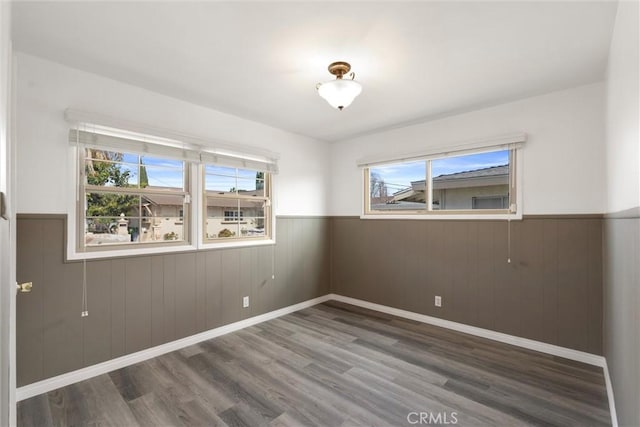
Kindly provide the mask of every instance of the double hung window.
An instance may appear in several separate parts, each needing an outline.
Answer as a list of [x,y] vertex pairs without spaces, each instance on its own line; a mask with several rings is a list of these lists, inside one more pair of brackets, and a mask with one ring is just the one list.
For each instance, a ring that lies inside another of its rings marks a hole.
[[81,246],[88,249],[97,247],[148,244],[152,245],[189,241],[189,214],[190,198],[188,172],[190,165],[185,161],[160,158],[126,152],[121,152],[95,148],[82,148],[80,169],[82,200],[80,207]]
[[206,242],[213,242],[232,238],[241,239],[250,239],[263,238],[270,235],[270,190],[271,182],[269,173],[255,170],[218,166],[211,164],[204,164],[204,208],[205,212],[204,237]]

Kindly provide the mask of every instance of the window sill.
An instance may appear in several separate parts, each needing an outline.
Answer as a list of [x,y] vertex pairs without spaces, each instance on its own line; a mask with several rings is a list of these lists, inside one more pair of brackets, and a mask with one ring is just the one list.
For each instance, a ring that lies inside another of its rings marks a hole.
[[253,240],[247,239],[245,240],[236,240],[201,243],[199,246],[187,244],[183,245],[175,245],[156,247],[135,248],[82,252],[72,251],[68,252],[66,258],[67,261],[103,259],[139,256],[147,256],[151,255],[188,252],[195,252],[201,250],[224,249],[261,246],[275,245],[275,240],[271,239],[259,239]]
[[252,240],[248,239],[242,240],[233,240],[225,241],[221,238],[220,241],[211,242],[211,241],[201,244],[200,249],[214,249],[235,248],[259,246],[275,245],[275,240],[271,239],[258,239]]
[[401,220],[522,220],[522,213],[515,213],[511,214],[505,213],[492,213],[480,214],[476,213],[470,214],[466,214],[462,213],[458,214],[440,214],[435,213],[431,214],[366,214],[360,215],[360,219],[365,219],[382,220],[386,219]]
[[77,260],[85,260],[98,259],[113,258],[137,256],[142,256],[158,254],[195,251],[198,249],[196,245],[186,244],[184,245],[171,245],[155,247],[133,248],[107,250],[80,252],[72,251],[67,253],[66,259],[70,261]]

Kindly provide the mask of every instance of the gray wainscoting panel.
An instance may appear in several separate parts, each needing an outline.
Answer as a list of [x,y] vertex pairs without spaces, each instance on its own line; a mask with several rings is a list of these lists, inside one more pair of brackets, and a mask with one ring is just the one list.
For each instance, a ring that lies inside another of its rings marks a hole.
[[[83,325],[81,319],[82,303],[82,264],[63,264],[64,252],[63,247],[52,245],[48,242],[54,241],[59,234],[64,233],[64,223],[58,223],[51,226],[43,226],[41,237],[45,243],[43,247],[43,279],[49,281],[53,286],[45,287],[43,295],[43,322],[49,326],[47,333],[43,335],[44,373],[46,377],[54,376],[72,369],[82,361],[82,331]],[[61,346],[62,341],[65,345]]]
[[[597,354],[602,354],[602,219],[590,216],[560,217],[562,216],[529,218],[511,222],[511,242],[508,241],[508,225],[506,221],[363,220],[352,217],[332,217],[332,291],[339,294],[445,319]],[[435,295],[443,296],[443,307],[434,307]],[[507,262],[510,247],[511,264]]]
[[[125,354],[125,316],[126,312],[125,271],[126,259],[118,259],[111,261],[111,269],[112,273],[111,284],[111,358],[115,358]],[[42,324],[45,331],[47,324]],[[17,334],[19,337],[19,325],[17,325],[18,330]],[[95,302],[101,304],[100,300]],[[21,310],[19,305],[17,311]],[[18,245],[21,239],[18,238]],[[87,278],[88,282],[92,280]],[[90,311],[89,316],[92,316]],[[42,284],[46,286],[49,284]]]
[[[597,217],[537,217],[511,222],[511,245],[506,221],[429,221],[363,220],[353,217],[277,217],[277,245],[88,261],[86,265],[89,317],[81,318],[83,262],[64,262],[64,216],[22,215],[18,221],[18,281],[34,281],[33,293],[18,295],[17,328],[18,386],[24,385],[260,314],[332,292],[432,316],[602,355],[602,219]],[[443,308],[434,307],[434,295],[443,296]],[[250,296],[250,308],[242,309],[241,297]],[[510,247],[511,263],[506,263]]]
[[221,251],[210,251],[205,253],[205,280],[206,284],[205,297],[205,302],[207,309],[205,314],[206,326],[207,329],[212,329],[222,324],[222,286]]
[[112,261],[105,260],[87,263],[87,276],[92,278],[87,284],[87,304],[91,314],[83,320],[84,327],[83,331],[84,361],[87,366],[109,360],[111,356],[112,306]]
[[163,263],[164,257],[160,255],[151,257],[151,329],[151,345],[156,346],[166,342],[164,332],[165,320],[164,316],[165,312],[164,307],[164,283],[163,279],[164,265]]
[[[175,309],[176,313],[175,320],[175,329],[176,337],[180,338],[192,335],[198,332],[196,325],[196,303],[197,299],[196,288],[196,253],[182,253],[173,255],[176,259],[175,266],[176,287],[175,288]],[[228,319],[228,323],[238,320],[238,316]],[[230,302],[234,300],[225,300]]]
[[619,426],[640,426],[640,406],[638,402],[640,394],[640,208],[604,219],[604,275],[605,279],[604,306],[604,351],[612,381]]
[[[29,294],[22,295],[18,293],[17,300],[16,320],[17,330],[16,344],[17,372],[18,384],[27,384],[44,378],[43,325],[45,287],[35,286]],[[18,242],[16,250],[17,261],[16,272],[18,283],[31,281],[35,284],[43,283],[43,250],[44,242],[42,238],[44,223],[38,220],[26,219],[17,221],[17,230]]]
[[[277,217],[277,245],[266,246],[86,261],[88,317],[81,317],[84,262],[64,262],[65,232],[65,217],[49,215],[20,215],[17,224],[17,278],[19,282],[33,281],[34,287],[30,294],[19,294],[17,301],[17,382],[20,386],[84,367],[323,295],[329,293],[330,219],[311,217]],[[250,308],[242,309],[242,296],[250,296]]]

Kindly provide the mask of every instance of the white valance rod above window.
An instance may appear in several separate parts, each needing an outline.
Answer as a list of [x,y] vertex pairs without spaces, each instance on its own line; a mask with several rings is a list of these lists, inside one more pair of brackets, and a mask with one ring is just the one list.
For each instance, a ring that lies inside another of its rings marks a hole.
[[74,146],[80,144],[87,146],[125,152],[197,162],[214,163],[221,166],[250,169],[268,172],[274,174],[278,172],[277,160],[280,156],[267,150],[255,149],[251,147],[237,147],[231,144],[211,143],[206,140],[128,122],[121,122],[116,119],[70,110],[66,110],[64,118],[74,126],[69,133],[69,143]]
[[160,157],[196,162],[200,161],[200,156],[199,151],[176,145],[165,144],[155,140],[132,139],[100,133],[99,131],[91,131],[81,130],[76,128],[69,131],[69,143],[72,145],[80,144],[87,147],[103,149],[112,151],[125,152]]
[[357,162],[357,166],[362,168],[393,163],[408,162],[456,156],[479,151],[479,150],[492,151],[511,149],[515,149],[523,147],[527,139],[527,133],[516,133],[477,140],[463,142],[442,147],[427,148],[419,152],[401,154],[397,153],[386,155],[373,156],[360,159]]

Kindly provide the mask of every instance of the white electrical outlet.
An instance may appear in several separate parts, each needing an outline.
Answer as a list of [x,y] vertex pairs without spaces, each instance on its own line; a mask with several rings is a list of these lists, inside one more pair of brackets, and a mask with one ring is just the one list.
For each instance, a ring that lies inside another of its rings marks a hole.
[[243,296],[243,308],[248,308],[249,306],[249,296],[245,296],[244,298]]
[[441,307],[442,305],[442,300],[441,296],[435,296],[435,300],[434,303],[436,307]]

